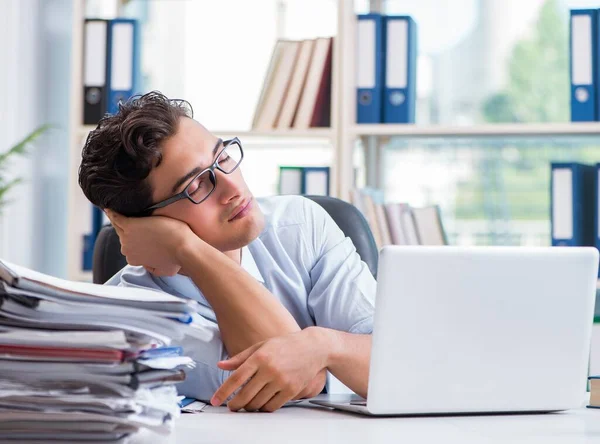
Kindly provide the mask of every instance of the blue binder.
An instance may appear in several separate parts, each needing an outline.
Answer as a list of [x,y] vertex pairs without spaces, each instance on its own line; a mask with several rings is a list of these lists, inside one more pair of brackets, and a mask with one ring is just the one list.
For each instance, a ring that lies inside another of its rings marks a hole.
[[382,101],[384,61],[383,44],[383,20],[380,14],[357,15],[357,46],[356,77],[357,123],[382,123]]
[[97,206],[91,205],[92,209],[92,228],[90,233],[84,235],[83,240],[83,248],[82,269],[86,271],[92,270],[93,262],[93,255],[95,242],[102,227],[103,221],[103,211],[99,208]]
[[551,163],[551,233],[553,246],[595,246],[594,232],[595,182],[596,166],[577,163]]
[[106,81],[107,87],[107,113],[112,114],[117,114],[119,101],[125,102],[138,91],[136,83],[139,79],[140,61],[137,21],[133,19],[114,19],[109,21],[108,27],[107,50],[107,61],[106,65],[107,69]]
[[598,10],[592,9],[570,10],[570,66],[571,94],[570,98],[571,108],[571,120],[575,122],[584,121],[596,121],[600,113],[598,107],[596,86],[600,82],[597,63],[597,53],[600,36],[598,32]]
[[[595,165],[594,177],[593,192],[593,205],[594,213],[593,222],[594,226],[593,230],[594,234],[594,244],[596,248],[600,250],[600,188],[600,162]],[[597,309],[600,309],[600,305],[597,304]],[[600,268],[599,270],[599,278],[600,276]]]
[[383,115],[383,123],[415,123],[416,86],[417,44],[417,26],[414,20],[409,16],[385,16],[384,21],[384,33],[385,61],[384,84]]
[[302,194],[313,195],[328,196],[330,192],[330,167],[302,167]]
[[304,195],[302,194],[328,196],[330,192],[330,167],[310,167],[288,166],[280,166],[280,171],[278,189],[278,193],[282,195],[290,194],[293,195]]

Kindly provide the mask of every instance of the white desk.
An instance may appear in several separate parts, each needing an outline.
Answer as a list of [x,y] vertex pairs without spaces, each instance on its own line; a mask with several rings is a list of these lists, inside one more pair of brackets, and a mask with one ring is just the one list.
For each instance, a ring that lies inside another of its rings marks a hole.
[[168,438],[144,431],[135,439],[133,443],[164,443],[176,444],[208,443],[231,444],[259,443],[264,444],[301,443],[305,444],[336,443],[386,444],[393,443],[505,443],[552,444],[556,443],[575,444],[600,442],[600,410],[583,408],[555,414],[400,418],[374,418],[339,412],[311,406],[286,407],[274,413],[233,413],[224,408],[207,407],[204,412],[197,414],[184,414],[175,422],[175,430]]

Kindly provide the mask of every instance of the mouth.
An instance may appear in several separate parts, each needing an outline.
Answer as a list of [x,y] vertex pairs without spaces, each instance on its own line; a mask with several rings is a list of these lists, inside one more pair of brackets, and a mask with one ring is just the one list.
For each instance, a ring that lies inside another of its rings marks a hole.
[[235,220],[238,220],[246,216],[250,211],[252,207],[252,200],[250,197],[250,199],[238,206],[234,211],[228,222],[231,222]]

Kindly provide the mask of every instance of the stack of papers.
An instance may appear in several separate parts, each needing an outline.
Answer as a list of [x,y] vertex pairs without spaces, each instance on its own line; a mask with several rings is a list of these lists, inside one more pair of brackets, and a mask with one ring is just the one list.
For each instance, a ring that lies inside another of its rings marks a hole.
[[186,325],[198,307],[195,301],[185,300],[157,291],[106,286],[65,281],[0,260],[0,441],[13,440],[20,442],[126,442],[129,436],[143,427],[168,435],[172,427],[172,420],[180,414],[175,384],[185,379],[183,368],[194,366],[193,360],[185,356],[181,347],[171,346],[172,342],[183,339]]

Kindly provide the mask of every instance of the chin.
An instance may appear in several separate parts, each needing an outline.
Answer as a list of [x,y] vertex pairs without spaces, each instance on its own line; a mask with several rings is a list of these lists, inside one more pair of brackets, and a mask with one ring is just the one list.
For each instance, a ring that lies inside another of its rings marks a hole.
[[221,251],[232,251],[243,247],[249,244],[257,238],[262,232],[265,226],[264,216],[259,208],[254,208],[254,211],[242,220],[238,221],[239,225],[231,228],[233,232],[229,235],[227,240],[219,247],[216,247]]

